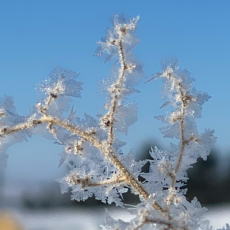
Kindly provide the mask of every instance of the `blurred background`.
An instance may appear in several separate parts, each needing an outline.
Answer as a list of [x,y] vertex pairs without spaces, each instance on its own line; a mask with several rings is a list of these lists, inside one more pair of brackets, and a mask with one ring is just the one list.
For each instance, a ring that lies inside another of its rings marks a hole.
[[[10,1],[0,1],[0,26],[1,30],[0,45],[0,96],[7,95],[13,96],[19,115],[28,115],[39,97],[35,88],[57,65],[80,72],[79,81],[84,81],[82,98],[74,101],[75,109],[80,117],[87,113],[95,117],[100,111],[105,101],[97,86],[100,79],[108,77],[115,59],[104,65],[104,60],[98,58],[93,55],[97,46],[96,42],[105,35],[105,29],[111,25],[110,19],[113,14],[123,12],[129,17],[141,16],[137,32],[140,42],[134,50],[135,56],[143,62],[143,67],[147,80],[154,73],[161,70],[161,60],[168,57],[177,56],[181,68],[187,68],[196,80],[195,87],[200,91],[204,91],[213,97],[204,105],[202,118],[196,121],[201,132],[206,128],[214,129],[218,139],[207,161],[200,160],[188,172],[189,177],[187,198],[191,200],[195,195],[203,206],[208,206],[210,211],[207,216],[211,220],[217,219],[222,222],[213,222],[214,227],[222,227],[226,221],[230,222],[230,152],[230,125],[229,121],[230,111],[229,101],[230,95],[229,87],[230,83],[229,72],[230,35],[229,18],[230,2],[226,1],[162,1],[150,0],[140,1],[136,0],[130,1],[119,0],[113,1],[73,0],[25,1],[8,0]],[[62,148],[51,141],[39,136],[34,136],[26,142],[17,144],[9,149],[8,167],[0,170],[0,229],[29,229],[33,230],[66,229],[98,229],[99,223],[103,221],[106,206],[92,198],[83,203],[78,203],[70,200],[70,194],[61,195],[57,179],[65,176],[67,169],[63,166],[58,168]],[[162,83],[158,81],[154,81],[147,84],[140,84],[138,88],[142,93],[130,96],[129,101],[137,101],[139,107],[138,120],[129,130],[128,135],[118,137],[127,142],[123,152],[128,152],[132,147],[137,159],[149,158],[149,151],[152,145],[164,149],[169,148],[169,143],[175,140],[164,139],[158,129],[164,125],[153,117],[164,114],[168,108],[162,110],[158,108],[164,103],[161,99]],[[130,194],[124,196],[125,202],[137,202],[137,198]],[[118,216],[128,217],[120,211],[118,215],[112,207],[111,212]],[[85,217],[91,217],[91,221],[85,221]],[[148,170],[146,165],[142,171]]]

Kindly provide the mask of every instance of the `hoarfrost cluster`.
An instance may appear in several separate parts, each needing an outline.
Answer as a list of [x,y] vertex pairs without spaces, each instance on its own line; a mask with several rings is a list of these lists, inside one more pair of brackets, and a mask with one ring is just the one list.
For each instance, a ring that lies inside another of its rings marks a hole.
[[[126,143],[118,138],[119,134],[127,134],[129,126],[137,121],[137,104],[125,101],[130,94],[140,92],[134,87],[144,80],[141,64],[134,56],[131,51],[139,42],[135,34],[139,17],[128,19],[122,14],[114,16],[112,27],[106,31],[106,35],[99,43],[95,55],[104,56],[106,61],[116,59],[110,78],[100,81],[107,95],[103,114],[95,118],[87,114],[82,119],[77,116],[74,108],[71,104],[71,97],[81,97],[82,82],[77,81],[78,74],[71,70],[66,70],[58,67],[53,70],[45,81],[38,86],[41,93],[41,97],[31,113],[27,116],[17,115],[12,97],[4,96],[0,101],[0,135],[1,139],[0,146],[0,163],[5,167],[8,156],[5,151],[11,145],[22,141],[36,133],[42,133],[44,137],[52,138],[63,147],[59,166],[63,164],[67,165],[69,170],[68,174],[60,180],[61,192],[65,194],[70,188],[72,192],[72,199],[79,201],[84,200],[94,195],[96,199],[109,204],[113,203],[126,209],[121,195],[129,190],[140,197],[140,203],[132,209],[127,209],[135,216],[129,223],[121,220],[114,220],[107,212],[105,223],[101,225],[101,229],[118,230],[174,229],[211,229],[208,222],[201,219],[205,211],[195,197],[190,203],[185,197],[186,191],[185,186],[188,179],[186,171],[201,156],[205,161],[216,139],[213,130],[206,129],[203,134],[198,132],[195,120],[201,117],[202,105],[211,98],[207,93],[200,92],[192,87],[194,80],[188,71],[180,69],[176,59],[168,63],[163,63],[161,72],[156,73],[149,81],[160,78],[164,83],[164,95],[167,100],[161,107],[171,106],[171,111],[167,115],[155,117],[167,125],[160,129],[164,137],[178,139],[178,144],[171,144],[170,151],[163,150],[153,147],[150,153],[152,159],[136,162],[132,151],[124,154],[122,148]],[[149,161],[149,173],[142,172],[142,167]],[[222,229],[230,229],[228,224]],[[140,177],[145,180],[140,181]]]

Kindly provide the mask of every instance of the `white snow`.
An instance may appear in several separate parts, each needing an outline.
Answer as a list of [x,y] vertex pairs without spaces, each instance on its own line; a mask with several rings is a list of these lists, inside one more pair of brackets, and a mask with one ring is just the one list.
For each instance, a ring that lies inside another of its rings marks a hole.
[[[105,215],[105,207],[93,208],[85,208],[81,209],[77,207],[73,209],[60,209],[54,210],[54,209],[43,211],[7,210],[21,223],[25,230],[87,230],[100,230],[100,224],[104,221]],[[219,206],[208,207],[209,211],[207,213],[204,218],[210,220],[213,229],[222,228],[226,223],[230,223],[230,205],[223,205]],[[126,220],[126,221],[130,220],[132,216],[124,210],[120,209],[113,208],[109,208],[109,212],[113,218]]]

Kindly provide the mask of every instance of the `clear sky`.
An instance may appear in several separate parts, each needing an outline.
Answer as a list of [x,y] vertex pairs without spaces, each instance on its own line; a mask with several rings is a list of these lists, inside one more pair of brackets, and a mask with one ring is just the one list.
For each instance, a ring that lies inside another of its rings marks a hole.
[[[139,26],[137,32],[140,42],[134,50],[135,55],[143,61],[145,74],[147,78],[161,69],[160,62],[163,58],[175,56],[179,59],[179,65],[183,68],[187,68],[196,80],[195,86],[198,90],[207,92],[213,98],[203,107],[203,115],[198,124],[200,131],[206,128],[216,129],[215,133],[218,138],[216,145],[225,155],[230,147],[230,89],[230,25],[230,1],[186,1],[126,0],[111,1],[107,0],[89,1],[70,0],[12,1],[0,1],[0,95],[8,94],[14,97],[18,113],[24,115],[28,114],[29,107],[33,107],[37,100],[35,86],[44,79],[55,66],[59,65],[65,68],[69,68],[80,73],[79,81],[85,81],[81,99],[76,100],[75,108],[80,117],[86,112],[94,116],[99,112],[104,102],[103,96],[98,91],[98,81],[107,76],[114,61],[104,64],[104,60],[98,58],[93,55],[97,46],[96,42],[105,35],[105,28],[110,25],[108,18],[114,14],[122,12],[131,17],[140,16]],[[52,141],[44,140],[40,137],[34,137],[26,143],[18,144],[9,149],[9,156],[8,167],[5,172],[7,178],[14,180],[40,180],[60,177],[65,168],[57,169],[61,148],[53,145]],[[139,106],[139,120],[130,129],[129,135],[125,138],[129,143],[126,149],[133,148],[137,152],[143,142],[149,139],[156,139],[166,147],[170,140],[163,139],[158,128],[162,126],[161,122],[156,120],[153,116],[164,114],[159,108],[163,102],[160,100],[162,83],[158,80],[147,84],[140,84],[139,88],[142,93],[129,98],[138,102]]]

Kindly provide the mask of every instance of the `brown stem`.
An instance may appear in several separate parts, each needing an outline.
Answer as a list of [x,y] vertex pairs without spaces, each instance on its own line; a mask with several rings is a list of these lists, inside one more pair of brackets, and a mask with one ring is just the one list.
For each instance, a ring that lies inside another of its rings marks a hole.
[[[109,153],[108,157],[111,161],[119,170],[125,177],[126,179],[129,183],[138,193],[144,200],[147,200],[149,196],[149,193],[145,190],[143,186],[139,181],[134,178],[132,174],[128,171],[123,164],[117,157],[114,153],[114,151],[112,147],[112,145],[114,141],[114,123],[118,102],[118,90],[119,90],[117,86],[121,85],[124,78],[125,72],[127,68],[125,57],[122,43],[123,35],[122,32],[119,36],[118,43],[117,43],[119,54],[119,61],[121,66],[120,71],[120,73],[117,81],[115,84],[115,88],[113,94],[112,104],[108,113],[109,114],[109,118],[110,124],[108,130],[108,142],[109,146],[108,150],[104,150]],[[153,205],[154,208],[159,210],[164,211],[160,205],[156,202]]]
[[118,94],[117,96],[118,88],[117,86],[121,85],[122,82],[125,74],[126,66],[125,58],[123,50],[122,41],[122,36],[121,34],[118,43],[119,56],[119,60],[121,67],[119,76],[117,82],[115,83],[115,87],[113,95],[112,104],[108,113],[109,114],[109,118],[110,124],[108,131],[108,142],[111,147],[114,140],[114,123],[116,111],[118,103],[117,104],[118,98]]
[[179,82],[178,84],[180,88],[179,89],[180,97],[182,105],[181,108],[181,115],[179,120],[180,128],[180,146],[178,158],[176,163],[175,168],[173,172],[170,176],[171,180],[171,182],[168,195],[166,199],[167,207],[166,209],[168,213],[168,217],[170,221],[171,219],[171,217],[169,213],[170,209],[170,204],[173,198],[176,196],[175,191],[175,185],[177,177],[177,175],[181,165],[185,147],[188,141],[188,140],[185,139],[184,130],[184,126],[185,112],[187,104],[186,97],[185,99],[184,94],[181,88],[181,83]]
[[[150,194],[146,191],[141,183],[133,177],[133,175],[127,170],[123,164],[117,157],[114,153],[113,151],[109,152],[108,148],[103,145],[97,138],[86,132],[81,130],[81,129],[70,124],[55,117],[49,116],[44,116],[40,119],[34,120],[32,122],[28,122],[16,125],[15,127],[9,128],[4,128],[2,131],[3,134],[0,137],[5,137],[6,135],[13,134],[19,131],[32,128],[38,125],[38,124],[51,123],[54,125],[57,125],[63,128],[64,128],[70,132],[79,136],[83,139],[89,142],[94,146],[100,150],[105,156],[107,158],[112,162],[115,167],[117,167],[122,177],[124,177],[126,181],[139,195],[142,199],[147,200]],[[165,212],[160,205],[156,202],[153,205],[154,208],[161,211],[161,212]]]
[[85,187],[95,187],[104,185],[108,185],[113,184],[111,185],[118,184],[123,184],[127,183],[126,180],[126,178],[122,177],[116,177],[118,178],[113,178],[106,180],[95,183],[88,182],[90,183]]

